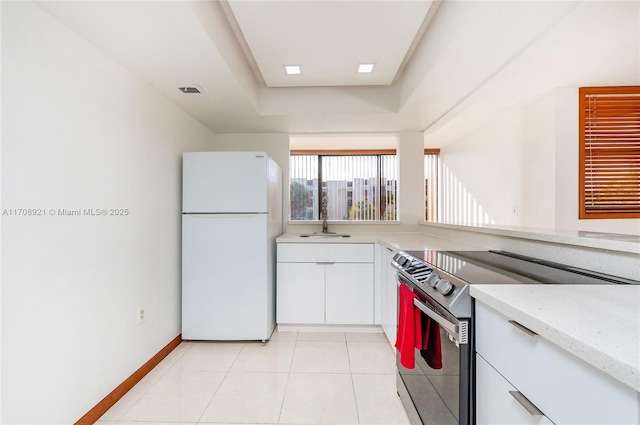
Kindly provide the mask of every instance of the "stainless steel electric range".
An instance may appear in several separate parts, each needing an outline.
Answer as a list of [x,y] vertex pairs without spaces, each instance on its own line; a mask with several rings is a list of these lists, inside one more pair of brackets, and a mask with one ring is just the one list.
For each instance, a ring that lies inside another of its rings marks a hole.
[[391,263],[397,271],[399,292],[403,284],[414,293],[413,306],[418,309],[421,323],[437,323],[439,334],[434,362],[433,347],[415,347],[415,366],[408,369],[401,364],[399,350],[397,365],[398,375],[397,384],[398,391],[412,423],[417,424],[448,425],[460,424],[471,425],[475,423],[475,389],[473,355],[475,344],[473,327],[474,305],[469,293],[469,284],[639,284],[640,282],[503,251],[409,251],[396,253]]

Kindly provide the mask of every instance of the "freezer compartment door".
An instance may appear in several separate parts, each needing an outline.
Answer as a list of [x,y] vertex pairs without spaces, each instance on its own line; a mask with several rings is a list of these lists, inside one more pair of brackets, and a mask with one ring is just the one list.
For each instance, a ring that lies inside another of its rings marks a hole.
[[267,212],[268,176],[268,158],[266,153],[256,152],[192,152],[183,154],[183,213],[214,213]]
[[226,215],[193,215],[183,214],[182,223],[182,338],[188,340],[261,340],[268,339],[275,326],[275,285],[273,267],[269,265],[274,262],[272,242],[267,235],[267,214]]

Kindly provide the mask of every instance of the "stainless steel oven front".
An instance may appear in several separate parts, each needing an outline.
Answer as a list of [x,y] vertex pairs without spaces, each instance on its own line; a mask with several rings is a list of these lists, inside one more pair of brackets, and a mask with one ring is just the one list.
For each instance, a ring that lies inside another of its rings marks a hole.
[[[411,290],[403,293],[412,296],[413,307],[404,299],[405,306],[409,305],[409,310],[403,310],[399,302],[398,311],[420,316],[420,322],[428,319],[439,325],[438,346],[441,351],[441,360],[433,368],[433,355],[424,357],[424,336],[421,329],[417,332],[418,324],[412,330],[418,347],[412,352],[411,368],[406,368],[398,361],[398,391],[413,424],[450,424],[475,425],[475,369],[473,353],[475,348],[473,325],[474,310],[469,293],[470,285],[495,284],[640,284],[632,280],[503,251],[402,251],[393,256],[392,265],[397,271],[399,300],[403,300],[400,289],[405,287]],[[400,344],[399,359],[407,354],[407,344]],[[406,339],[398,326],[398,336]],[[416,335],[422,338],[418,343]]]
[[473,423],[472,415],[474,411],[473,401],[472,344],[473,340],[471,318],[457,318],[410,281],[398,273],[397,277],[399,285],[407,285],[417,297],[413,302],[419,311],[423,322],[427,319],[437,322],[439,326],[441,363],[432,367],[428,364],[429,354],[415,347],[415,367],[410,369],[403,366],[400,362],[400,352],[397,353],[397,390],[412,424],[449,425],[465,424],[469,425]]

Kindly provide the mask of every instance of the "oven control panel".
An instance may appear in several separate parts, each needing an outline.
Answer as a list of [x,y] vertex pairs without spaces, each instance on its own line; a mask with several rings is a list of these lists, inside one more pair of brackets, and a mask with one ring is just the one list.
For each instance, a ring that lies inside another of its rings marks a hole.
[[392,265],[404,279],[409,281],[435,300],[444,307],[458,317],[470,317],[470,300],[468,288],[468,283],[438,268],[434,265],[402,251],[395,254],[392,260]]

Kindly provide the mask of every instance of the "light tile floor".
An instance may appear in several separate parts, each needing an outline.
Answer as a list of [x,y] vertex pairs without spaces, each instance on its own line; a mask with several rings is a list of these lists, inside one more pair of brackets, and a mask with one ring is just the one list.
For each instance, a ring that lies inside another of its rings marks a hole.
[[265,347],[259,342],[183,342],[103,416],[97,423],[101,425],[137,425],[170,423],[174,425],[213,424],[288,424],[297,425],[320,424],[409,424],[408,419],[395,389],[395,354],[383,334],[319,333],[275,333]]

